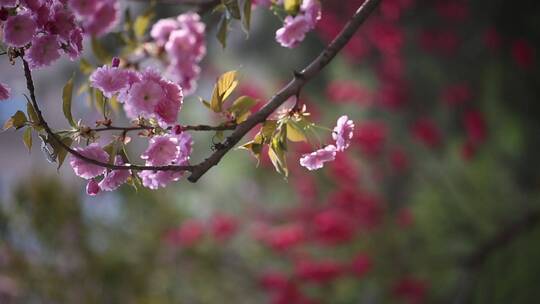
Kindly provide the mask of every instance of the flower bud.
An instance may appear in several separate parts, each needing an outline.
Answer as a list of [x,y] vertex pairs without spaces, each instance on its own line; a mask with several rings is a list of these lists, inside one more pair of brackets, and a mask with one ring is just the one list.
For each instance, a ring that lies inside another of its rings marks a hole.
[[90,179],[86,187],[86,191],[88,195],[93,196],[97,195],[100,191],[100,188],[98,182],[94,179]]

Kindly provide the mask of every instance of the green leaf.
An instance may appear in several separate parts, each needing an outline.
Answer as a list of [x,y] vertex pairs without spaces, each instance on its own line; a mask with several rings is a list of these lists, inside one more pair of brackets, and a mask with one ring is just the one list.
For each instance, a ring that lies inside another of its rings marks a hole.
[[[68,153],[68,151],[58,144],[56,141],[52,140],[53,143],[54,141],[53,147],[55,151],[57,156],[57,160],[58,164],[57,169],[61,169],[60,168],[64,162],[66,157]],[[73,139],[69,137],[66,137],[61,139],[62,142],[70,148],[73,142]]]
[[221,44],[223,48],[226,48],[227,37],[229,24],[230,21],[226,14],[223,14],[219,24],[218,27],[217,35],[216,36],[218,40]]
[[96,58],[103,64],[107,64],[111,62],[112,57],[99,41],[94,37],[92,37],[91,42],[91,47]]
[[26,147],[27,147],[30,153],[32,146],[32,128],[28,127],[27,127],[24,132],[23,135],[23,141]]
[[256,158],[258,163],[259,163],[261,154],[262,154],[263,145],[262,143],[258,143],[256,140],[252,141],[251,141],[237,148],[240,149],[246,150],[248,151]]
[[65,117],[68,121],[69,123],[72,127],[76,127],[76,124],[72,116],[71,109],[72,105],[73,85],[73,77],[71,77],[65,85],[63,89],[62,97],[63,101],[63,112]]
[[212,110],[217,113],[221,113],[223,109],[222,108],[224,102],[234,90],[238,86],[238,81],[236,78],[237,71],[229,71],[220,76],[213,90],[212,99],[210,103]]
[[284,8],[286,12],[290,15],[296,15],[298,12],[302,1],[300,0],[284,0]]
[[263,126],[260,133],[262,135],[264,143],[270,143],[271,138],[272,138],[274,133],[276,130],[278,125],[276,120],[268,120],[263,123]]
[[21,111],[17,111],[14,115],[9,118],[4,125],[2,129],[6,130],[10,128],[20,129],[26,125],[27,121],[26,115]]
[[151,22],[155,15],[154,10],[152,9],[147,9],[143,14],[137,17],[134,23],[133,28],[135,34],[138,39],[142,38],[146,32]]
[[229,113],[233,114],[234,118],[235,118],[237,123],[240,123],[244,121],[250,113],[250,109],[256,104],[256,100],[253,99],[247,96],[242,96],[237,99],[236,99],[228,110]]
[[236,19],[240,20],[241,16],[238,0],[223,0],[223,3],[226,7],[231,16]]
[[290,141],[295,142],[306,142],[307,138],[305,132],[299,125],[299,124],[292,120],[288,120],[286,124],[287,128],[287,137]]
[[243,12],[243,16],[242,23],[247,34],[249,32],[251,23],[252,4],[252,0],[244,0]]
[[272,140],[270,147],[268,151],[268,155],[277,172],[286,176],[288,176],[288,169],[286,159],[286,150],[281,140],[280,136],[275,136]]
[[106,99],[103,94],[100,90],[95,90],[95,100],[97,109],[99,110],[101,114],[105,115],[105,107]]
[[40,125],[40,121],[38,116],[34,108],[26,95],[25,96],[27,100],[27,115],[33,126],[36,130],[41,130],[44,128]]

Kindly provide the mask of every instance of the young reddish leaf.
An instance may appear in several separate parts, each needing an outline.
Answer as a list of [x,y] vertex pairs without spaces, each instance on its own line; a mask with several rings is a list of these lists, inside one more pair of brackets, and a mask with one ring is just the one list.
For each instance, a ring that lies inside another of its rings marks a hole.
[[20,129],[26,125],[27,121],[26,115],[22,111],[18,111],[12,116],[11,116],[9,120],[4,124],[3,129],[6,130],[10,128]]

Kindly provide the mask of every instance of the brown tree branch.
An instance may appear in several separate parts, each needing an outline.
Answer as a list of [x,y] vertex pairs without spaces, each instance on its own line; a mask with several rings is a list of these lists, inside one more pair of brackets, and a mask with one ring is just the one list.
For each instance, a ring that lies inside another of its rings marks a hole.
[[380,0],[366,0],[358,9],[352,18],[335,38],[323,51],[319,56],[300,73],[296,73],[293,79],[275,95],[269,101],[262,109],[252,115],[245,121],[237,126],[239,127],[227,138],[222,146],[209,157],[193,168],[192,173],[188,178],[189,181],[195,182],[211,168],[219,163],[222,157],[231,149],[252,129],[257,125],[264,122],[271,114],[289,98],[297,94],[307,82],[321,71],[343,48],[349,41],[363,23],[379,4]]
[[[27,82],[27,88],[30,94],[30,98],[38,116],[39,123],[45,130],[48,135],[59,145],[71,154],[90,163],[110,169],[117,170],[133,170],[140,171],[144,170],[163,171],[191,171],[188,181],[195,182],[212,167],[218,164],[222,157],[230,150],[252,129],[257,125],[264,122],[270,115],[290,97],[294,95],[298,95],[300,91],[307,82],[319,73],[343,48],[349,41],[361,25],[374,10],[381,0],[366,0],[358,9],[352,18],[330,44],[323,50],[321,54],[299,73],[295,73],[293,79],[275,95],[268,102],[262,109],[252,115],[245,121],[235,127],[234,131],[216,151],[209,157],[200,163],[194,166],[142,166],[138,165],[122,166],[105,163],[86,157],[64,143],[51,129],[43,117],[35,96],[35,90],[30,69],[25,59],[21,57],[23,62],[25,75]],[[117,127],[111,127],[120,130],[125,131],[125,128]],[[213,3],[216,1],[210,1],[207,3]],[[205,128],[200,125],[199,128]]]

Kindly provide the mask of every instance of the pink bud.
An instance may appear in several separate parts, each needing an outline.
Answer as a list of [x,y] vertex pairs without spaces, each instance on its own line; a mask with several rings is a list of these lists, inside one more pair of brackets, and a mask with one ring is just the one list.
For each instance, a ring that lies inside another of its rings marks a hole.
[[95,179],[91,179],[88,183],[86,189],[87,194],[91,196],[95,196],[96,195],[100,192],[100,188],[98,183]]
[[117,57],[113,57],[112,62],[112,67],[115,68],[119,67],[120,63],[120,59]]

